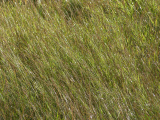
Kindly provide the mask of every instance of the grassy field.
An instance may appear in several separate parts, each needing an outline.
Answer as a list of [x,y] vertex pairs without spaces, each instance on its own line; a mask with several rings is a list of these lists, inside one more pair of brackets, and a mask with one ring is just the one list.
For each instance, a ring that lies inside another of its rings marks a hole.
[[58,120],[109,120],[117,119],[136,120],[160,120],[160,0],[67,0],[48,0],[44,1],[40,4],[34,4],[34,2],[29,2],[25,5],[19,0],[19,2],[0,2],[0,120],[16,120],[20,119],[25,120],[39,119]]

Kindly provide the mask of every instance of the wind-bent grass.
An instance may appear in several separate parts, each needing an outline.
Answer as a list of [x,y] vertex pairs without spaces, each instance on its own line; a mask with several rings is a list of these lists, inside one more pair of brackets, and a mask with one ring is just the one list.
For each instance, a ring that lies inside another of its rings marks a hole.
[[160,29],[160,0],[151,0],[119,0],[111,1],[97,0],[93,1],[83,0],[78,1],[74,0],[68,1],[62,0],[56,2],[47,1],[46,3],[42,0],[42,4],[35,7],[32,3],[25,5],[8,2],[4,4],[0,3],[0,93],[0,119],[78,119],[142,119],[160,119]]

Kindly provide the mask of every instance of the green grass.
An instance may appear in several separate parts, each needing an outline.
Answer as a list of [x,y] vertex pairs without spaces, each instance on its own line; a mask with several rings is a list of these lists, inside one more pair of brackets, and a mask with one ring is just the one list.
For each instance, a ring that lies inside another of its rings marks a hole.
[[37,5],[30,3],[25,5],[21,2],[17,3],[12,2],[0,3],[0,120],[19,119],[53,119],[57,120],[62,119],[100,120],[109,119],[131,119],[156,120],[160,119],[160,0],[111,0],[71,0],[51,1],[47,1]]

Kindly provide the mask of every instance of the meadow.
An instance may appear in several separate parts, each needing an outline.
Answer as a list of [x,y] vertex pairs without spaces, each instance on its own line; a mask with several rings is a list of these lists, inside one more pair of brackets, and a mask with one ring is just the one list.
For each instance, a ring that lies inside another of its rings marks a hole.
[[10,1],[0,2],[0,120],[44,120],[112,120],[116,119],[133,120],[160,120],[160,0],[43,0],[38,4],[33,0],[25,4],[19,0],[16,2]]

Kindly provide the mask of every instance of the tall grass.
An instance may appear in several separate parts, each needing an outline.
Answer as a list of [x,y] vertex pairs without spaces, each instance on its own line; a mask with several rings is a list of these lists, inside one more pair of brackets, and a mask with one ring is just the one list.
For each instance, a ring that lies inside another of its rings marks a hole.
[[84,120],[91,119],[142,119],[160,119],[160,28],[160,1],[158,0],[93,0],[67,0],[51,1],[47,0],[38,5],[31,2],[25,5],[21,2],[12,2],[0,3],[0,94],[0,120],[17,119],[80,119]]

